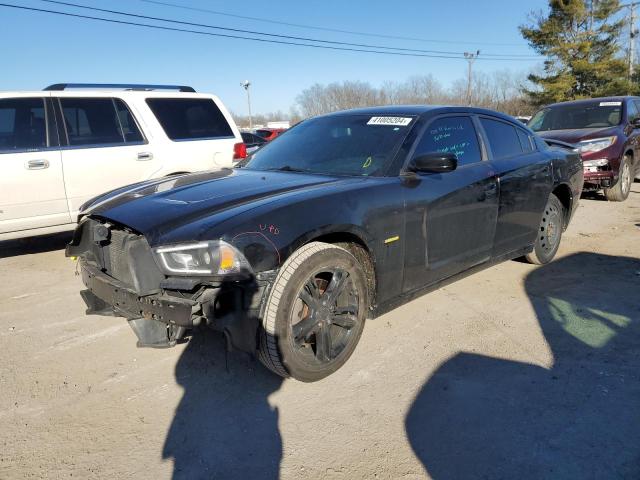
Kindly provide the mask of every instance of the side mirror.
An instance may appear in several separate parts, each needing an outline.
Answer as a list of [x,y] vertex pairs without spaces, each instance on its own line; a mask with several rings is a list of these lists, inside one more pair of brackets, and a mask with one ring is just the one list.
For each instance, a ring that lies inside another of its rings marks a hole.
[[458,159],[456,154],[449,152],[434,152],[419,155],[413,158],[409,165],[409,170],[419,173],[445,173],[457,169]]
[[640,128],[640,117],[636,117],[630,122],[633,127],[636,128]]

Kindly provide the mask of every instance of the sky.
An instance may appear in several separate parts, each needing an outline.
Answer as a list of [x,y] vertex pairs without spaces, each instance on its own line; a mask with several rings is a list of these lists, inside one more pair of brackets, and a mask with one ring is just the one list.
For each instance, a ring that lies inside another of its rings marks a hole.
[[[360,80],[379,87],[384,81],[402,81],[413,75],[431,74],[445,86],[466,75],[467,64],[460,53],[480,49],[480,58],[473,64],[474,71],[490,72],[506,69],[516,72],[526,72],[540,65],[540,58],[504,61],[482,58],[484,54],[536,55],[519,34],[518,26],[526,22],[529,11],[547,10],[547,0],[403,0],[346,0],[300,1],[286,0],[229,2],[213,0],[158,0],[191,8],[177,8],[141,0],[65,0],[76,4],[223,27],[335,41],[424,50],[455,52],[455,59],[396,56],[293,46],[158,30],[0,7],[0,42],[2,54],[0,90],[39,90],[50,84],[65,82],[187,84],[199,91],[217,94],[229,109],[240,115],[247,114],[246,94],[239,82],[249,79],[253,113],[265,113],[278,110],[287,112],[301,91],[316,83],[324,84],[346,80]],[[159,23],[48,3],[41,0],[2,0],[3,3],[146,23]],[[226,16],[192,8],[338,30],[355,31],[397,37],[410,37],[421,40],[392,39],[335,32]],[[200,28],[204,31],[234,34],[230,32]],[[172,24],[176,28],[198,28]]]

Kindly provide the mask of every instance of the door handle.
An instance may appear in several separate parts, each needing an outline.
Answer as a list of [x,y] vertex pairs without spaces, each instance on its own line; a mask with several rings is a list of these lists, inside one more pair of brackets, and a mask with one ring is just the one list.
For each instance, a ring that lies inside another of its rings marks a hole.
[[148,161],[153,159],[153,154],[150,152],[141,152],[137,154],[137,160],[140,161]]
[[40,159],[36,160],[30,160],[26,162],[26,168],[31,170],[44,169],[48,168],[50,165],[48,160],[43,159]]

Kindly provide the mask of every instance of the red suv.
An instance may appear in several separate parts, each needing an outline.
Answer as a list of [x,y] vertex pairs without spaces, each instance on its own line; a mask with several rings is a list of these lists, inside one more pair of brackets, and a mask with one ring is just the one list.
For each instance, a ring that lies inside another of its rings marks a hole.
[[537,112],[527,124],[530,128],[544,138],[554,139],[574,144],[582,155],[584,171],[584,192],[603,189],[608,201],[624,201],[628,196],[635,175],[640,175],[640,97],[621,96],[562,102],[547,106]]

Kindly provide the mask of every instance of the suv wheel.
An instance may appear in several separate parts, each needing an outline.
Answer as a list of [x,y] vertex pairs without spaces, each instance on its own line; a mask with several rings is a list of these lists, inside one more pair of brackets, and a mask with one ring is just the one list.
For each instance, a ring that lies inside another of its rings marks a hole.
[[283,265],[274,283],[265,307],[258,346],[258,357],[265,366],[279,375],[307,382],[320,380],[340,368],[352,354],[363,331],[367,309],[367,296],[366,281],[362,266],[350,252],[335,245],[317,242],[313,242],[298,249]]
[[549,263],[554,257],[559,247],[564,227],[565,210],[562,204],[558,198],[553,194],[551,194],[545,207],[533,252],[524,256],[529,263],[541,265]]
[[629,194],[633,179],[631,163],[631,159],[625,155],[621,162],[618,181],[612,188],[604,189],[605,196],[610,201],[622,201],[626,200]]

